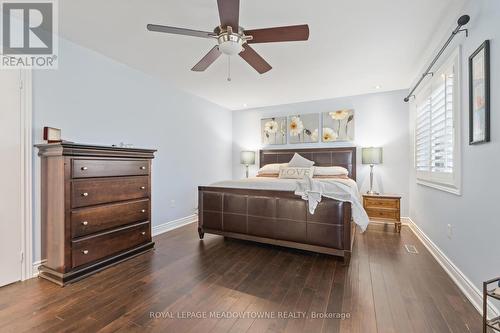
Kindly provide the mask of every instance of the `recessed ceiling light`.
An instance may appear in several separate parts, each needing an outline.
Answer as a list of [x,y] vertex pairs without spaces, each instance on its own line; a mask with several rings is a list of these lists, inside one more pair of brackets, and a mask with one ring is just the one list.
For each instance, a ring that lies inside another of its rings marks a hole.
[[247,107],[248,106],[245,102],[243,105],[243,107]]
[[380,85],[377,85],[373,87],[378,90],[379,89],[382,87]]

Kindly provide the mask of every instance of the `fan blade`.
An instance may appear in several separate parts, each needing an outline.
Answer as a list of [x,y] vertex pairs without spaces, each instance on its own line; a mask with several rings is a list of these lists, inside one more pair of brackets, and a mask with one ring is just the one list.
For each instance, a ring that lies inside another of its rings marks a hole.
[[246,42],[248,43],[259,43],[280,42],[299,41],[308,40],[309,36],[309,28],[307,24],[305,25],[301,25],[278,27],[261,29],[247,30],[243,33],[248,36],[252,36],[254,38]]
[[239,32],[239,14],[240,0],[217,0],[220,20],[221,23],[221,27],[225,29],[227,26],[231,26],[234,32]]
[[272,69],[272,68],[255,50],[248,45],[244,45],[244,51],[238,54],[258,72],[261,74],[265,73]]
[[217,45],[216,45],[190,70],[199,72],[204,71],[222,54],[219,50]]
[[188,29],[159,25],[152,24],[148,24],[147,26],[147,30],[155,32],[158,32],[174,34],[191,36],[198,37],[207,38],[211,38],[216,37],[216,34],[212,32],[208,32]]

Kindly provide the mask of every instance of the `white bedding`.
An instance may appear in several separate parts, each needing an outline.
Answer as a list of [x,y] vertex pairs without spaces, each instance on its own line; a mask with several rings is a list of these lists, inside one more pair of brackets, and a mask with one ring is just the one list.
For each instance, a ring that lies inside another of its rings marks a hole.
[[351,202],[353,221],[360,226],[361,230],[365,231],[369,223],[369,219],[360,201],[360,196],[356,182],[351,179],[340,179],[336,178],[328,179],[323,178],[314,179],[308,178],[299,180],[295,179],[284,179],[269,177],[254,177],[246,179],[232,180],[217,182],[211,185],[215,187],[252,189],[268,190],[287,191],[293,192],[303,199],[308,201],[309,211],[313,214],[316,207],[323,196],[329,198],[341,201]]

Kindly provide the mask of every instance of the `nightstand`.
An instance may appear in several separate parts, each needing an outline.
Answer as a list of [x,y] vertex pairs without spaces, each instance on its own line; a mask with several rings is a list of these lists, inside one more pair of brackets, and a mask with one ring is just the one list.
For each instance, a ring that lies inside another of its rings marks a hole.
[[395,223],[395,230],[400,233],[401,231],[400,206],[400,202],[401,196],[397,195],[393,195],[385,194],[377,195],[363,194],[363,205],[369,217],[373,219],[384,221],[391,221]]

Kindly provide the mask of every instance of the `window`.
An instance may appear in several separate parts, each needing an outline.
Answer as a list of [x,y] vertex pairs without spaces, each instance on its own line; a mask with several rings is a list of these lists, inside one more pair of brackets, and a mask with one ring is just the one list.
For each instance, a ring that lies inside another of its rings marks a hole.
[[460,96],[459,53],[457,49],[452,55],[433,75],[427,84],[417,94],[414,105],[416,115],[415,130],[415,163],[417,182],[451,192],[460,195],[460,139],[459,135],[460,123]]

